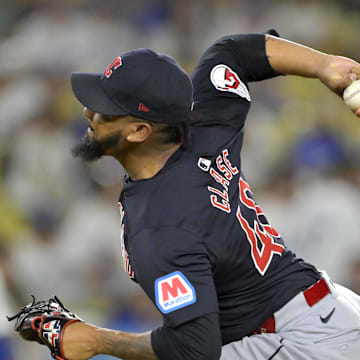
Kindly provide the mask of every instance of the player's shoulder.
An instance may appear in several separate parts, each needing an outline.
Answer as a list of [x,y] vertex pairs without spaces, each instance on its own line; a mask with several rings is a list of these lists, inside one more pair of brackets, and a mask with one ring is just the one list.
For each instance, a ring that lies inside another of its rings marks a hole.
[[194,92],[194,111],[200,113],[204,114],[209,118],[215,118],[220,123],[227,124],[232,126],[237,129],[241,128],[244,123],[251,102],[251,98],[247,82],[247,74],[242,57],[237,48],[239,44],[236,43],[233,36],[226,36],[219,39],[213,43],[205,50],[191,75]]
[[220,37],[213,41],[209,43],[202,53],[199,60],[198,65],[200,65],[205,62],[209,60],[213,60],[217,58],[219,56],[224,56],[225,51],[226,52],[230,52],[234,50],[234,41],[236,41],[236,37],[240,35],[226,35]]
[[[224,36],[211,44],[203,53],[200,58],[191,75],[192,83],[193,81],[195,99],[202,91],[206,90],[206,85],[212,85],[207,91],[214,89],[223,92],[227,91],[235,94],[242,95],[238,92],[239,88],[239,84],[244,81],[243,71],[239,57],[237,46],[233,36]],[[245,97],[250,101],[248,93]],[[205,80],[209,77],[210,83]]]

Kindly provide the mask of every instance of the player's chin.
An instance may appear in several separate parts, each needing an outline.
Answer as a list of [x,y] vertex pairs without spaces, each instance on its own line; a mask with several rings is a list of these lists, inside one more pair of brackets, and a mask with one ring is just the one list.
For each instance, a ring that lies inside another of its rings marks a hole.
[[104,151],[102,145],[98,141],[97,142],[93,136],[89,136],[89,134],[86,134],[80,141],[79,143],[75,145],[72,149],[72,154],[74,157],[78,157],[87,162],[95,161],[96,160],[100,158],[104,155]]
[[360,117],[360,108],[358,109],[355,111],[354,111],[356,116],[359,117]]

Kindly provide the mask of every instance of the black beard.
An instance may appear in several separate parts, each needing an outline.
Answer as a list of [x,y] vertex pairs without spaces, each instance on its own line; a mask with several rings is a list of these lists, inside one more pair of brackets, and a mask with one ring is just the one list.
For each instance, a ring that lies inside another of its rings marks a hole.
[[105,150],[117,144],[121,137],[121,134],[115,134],[107,137],[100,141],[98,141],[91,137],[87,134],[82,138],[80,142],[72,148],[72,153],[74,157],[79,157],[85,161],[88,162],[96,160],[100,158],[104,155]]

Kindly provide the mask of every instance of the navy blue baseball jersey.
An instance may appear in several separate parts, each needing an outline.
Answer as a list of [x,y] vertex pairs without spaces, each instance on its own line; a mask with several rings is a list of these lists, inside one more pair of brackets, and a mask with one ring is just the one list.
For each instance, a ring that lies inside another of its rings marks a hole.
[[252,333],[270,316],[290,299],[320,278],[318,271],[311,265],[297,258],[285,245],[280,235],[267,220],[260,206],[256,203],[251,189],[241,169],[241,153],[245,120],[251,101],[248,83],[276,76],[265,54],[265,36],[261,35],[230,35],[217,41],[204,53],[192,76],[194,91],[194,114],[190,144],[180,147],[153,178],[135,181],[127,179],[119,200],[121,218],[122,250],[126,271],[143,289],[163,315],[165,326],[174,327],[209,313],[218,313],[223,344],[237,340]]

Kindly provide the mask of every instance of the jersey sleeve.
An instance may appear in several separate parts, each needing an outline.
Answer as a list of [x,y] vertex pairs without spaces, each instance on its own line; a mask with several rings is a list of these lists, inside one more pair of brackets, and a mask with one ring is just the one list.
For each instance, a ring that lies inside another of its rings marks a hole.
[[152,331],[151,336],[151,344],[156,355],[159,360],[165,360],[169,359],[176,360],[199,360],[203,359],[210,360],[219,360],[221,353],[221,337],[218,314],[212,313],[198,318],[174,328],[163,326]]
[[165,326],[176,327],[186,322],[206,314],[218,312],[217,296],[213,279],[211,264],[207,252],[200,239],[187,231],[171,227],[165,227],[158,229],[146,229],[142,231],[131,240],[131,246],[134,250],[133,254],[129,254],[131,258],[137,281],[156,306],[163,316]]
[[206,119],[211,119],[212,122],[229,124],[238,129],[243,126],[250,105],[251,99],[248,84],[249,82],[265,80],[279,75],[272,68],[266,55],[265,40],[265,34],[240,34],[234,35],[226,36],[218,40],[207,49],[201,57],[199,62],[192,75],[192,79],[194,88],[194,110],[206,115]]

